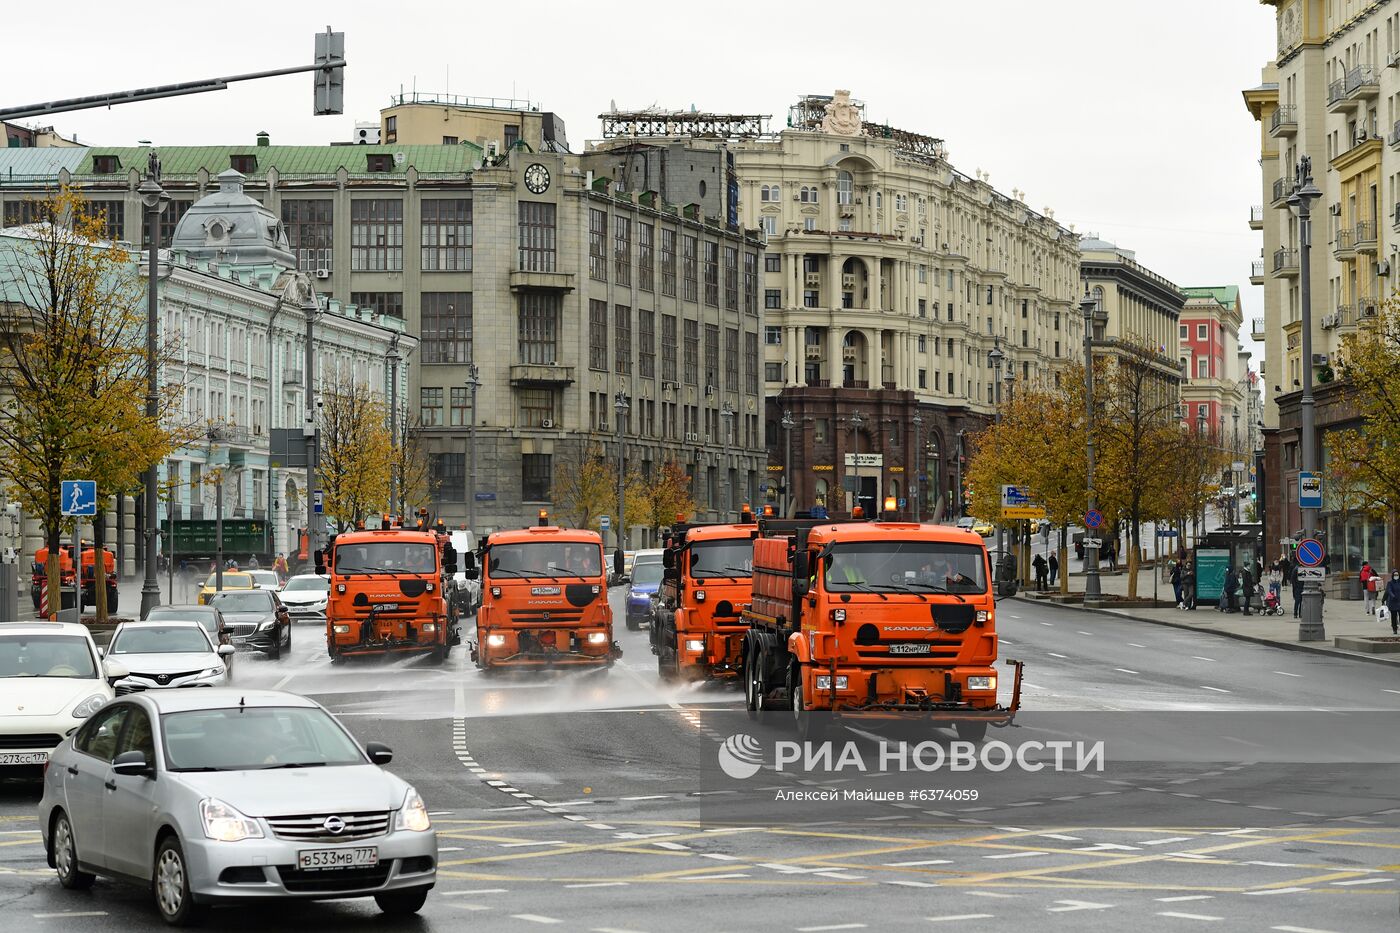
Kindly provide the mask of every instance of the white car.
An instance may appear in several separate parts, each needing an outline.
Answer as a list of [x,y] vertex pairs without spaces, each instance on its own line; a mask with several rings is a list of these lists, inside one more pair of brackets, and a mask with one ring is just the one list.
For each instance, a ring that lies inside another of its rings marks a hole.
[[253,578],[254,588],[261,589],[277,590],[282,586],[281,581],[276,571],[272,570],[253,569],[243,571]]
[[473,532],[462,529],[449,531],[449,539],[457,555],[457,564],[459,569],[452,577],[452,592],[459,611],[465,613],[474,613],[481,602],[481,587],[479,579],[468,579],[462,569],[465,554],[476,550],[476,538]]
[[126,674],[115,681],[115,691],[118,696],[150,689],[223,686],[230,682],[225,658],[235,653],[234,645],[215,645],[198,621],[125,622],[118,626],[105,653],[106,658],[116,662],[126,669]]
[[328,576],[315,574],[301,574],[290,578],[278,595],[293,620],[325,621],[330,584]]
[[125,676],[127,671],[114,661],[104,664],[87,628],[79,624],[46,622],[34,624],[0,624],[0,766],[44,765],[52,750],[114,696],[108,678]]

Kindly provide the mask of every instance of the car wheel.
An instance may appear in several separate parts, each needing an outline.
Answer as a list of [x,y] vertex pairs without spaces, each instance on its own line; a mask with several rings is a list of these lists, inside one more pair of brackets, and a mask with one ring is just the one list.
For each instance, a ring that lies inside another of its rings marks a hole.
[[284,648],[289,652],[291,651],[292,629],[290,622],[288,622],[285,628],[286,632],[286,636]]
[[93,874],[83,871],[79,868],[75,842],[71,824],[66,814],[60,811],[55,819],[51,840],[53,860],[61,886],[70,890],[85,890],[91,887],[95,879]]
[[268,652],[268,656],[270,659],[275,661],[280,659],[282,655],[282,645],[280,639],[274,638],[271,647]]
[[979,743],[985,738],[988,726],[987,720],[957,720],[955,724],[955,730],[959,739],[966,742]]
[[199,921],[207,909],[195,902],[189,888],[188,868],[177,836],[169,835],[163,839],[157,848],[152,889],[157,908],[165,922],[172,926],[189,926]]
[[375,902],[383,913],[390,915],[409,915],[417,912],[423,907],[430,887],[424,886],[375,895]]

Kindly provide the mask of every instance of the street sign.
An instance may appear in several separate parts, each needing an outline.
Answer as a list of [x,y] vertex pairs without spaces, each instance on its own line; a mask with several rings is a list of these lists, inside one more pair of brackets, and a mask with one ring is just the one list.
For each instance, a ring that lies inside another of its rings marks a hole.
[[1000,517],[1004,519],[1044,519],[1047,513],[1043,507],[1031,505],[1007,507],[1003,506]]
[[1232,471],[1236,473],[1243,472],[1246,468],[1246,462],[1237,460],[1232,462]]
[[322,514],[324,504],[323,493],[320,489],[313,492],[313,514]]
[[1292,549],[1297,543],[1293,537],[1283,537],[1279,539],[1279,544],[1283,547]]
[[1029,505],[1031,501],[1027,487],[1012,485],[1002,485],[1002,508],[1015,507]]
[[905,508],[907,504],[907,499],[902,497],[897,500],[897,507],[901,509]]
[[1325,557],[1325,547],[1320,541],[1314,538],[1304,538],[1299,542],[1296,553],[1298,562],[1302,567],[1309,568],[1320,567]]
[[600,530],[607,531],[610,527],[610,516],[605,515],[600,517]]
[[1104,516],[1098,509],[1090,509],[1086,514],[1085,519],[1085,523],[1088,528],[1095,529],[1101,527],[1104,521]]
[[61,514],[65,516],[91,517],[96,515],[97,509],[95,481],[87,480],[62,480],[61,485]]
[[497,495],[493,492],[476,492],[474,496],[475,501],[495,501]]
[[1174,537],[1178,536],[1178,531],[1174,529],[1159,529],[1157,533],[1161,537]]
[[1322,483],[1320,474],[1300,471],[1298,481],[1298,504],[1300,509],[1322,509]]
[[1297,578],[1301,581],[1316,582],[1321,582],[1325,580],[1326,572],[1322,567],[1308,567],[1304,566],[1296,569]]
[[1086,537],[1081,540],[1085,548],[1098,548],[1102,546],[1102,539],[1094,537]]

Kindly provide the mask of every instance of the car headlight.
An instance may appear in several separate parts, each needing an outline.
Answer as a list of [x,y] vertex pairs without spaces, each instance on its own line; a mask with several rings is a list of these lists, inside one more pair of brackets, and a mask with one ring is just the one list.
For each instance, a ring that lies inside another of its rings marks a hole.
[[696,639],[687,639],[685,642],[685,647],[687,651],[704,651],[704,641]]
[[74,707],[71,714],[74,718],[83,719],[90,717],[108,701],[106,696],[99,694],[95,694],[86,698]]
[[[815,678],[817,690],[828,690],[832,689],[832,677],[829,675],[819,675]],[[843,690],[847,689],[848,683],[848,677],[844,675],[838,675],[835,679],[837,690]]]
[[588,644],[604,644],[607,640],[607,635],[603,632],[593,632],[588,634],[587,638]]
[[208,668],[197,675],[201,678],[222,676],[225,672],[225,668],[222,666]]
[[406,831],[425,832],[431,830],[431,821],[421,796],[411,787],[407,792],[403,804],[396,814],[394,827],[396,831]]
[[986,676],[969,676],[967,679],[967,690],[994,690],[996,687],[996,679],[995,675],[988,675]]
[[486,641],[489,646],[495,647],[499,647],[504,645],[506,641],[506,636],[499,634],[491,634],[487,636]]
[[206,798],[200,802],[200,812],[206,837],[213,840],[227,842],[235,842],[252,838],[263,838],[264,834],[259,824],[224,802],[215,798]]
[[277,625],[277,620],[274,618],[265,621],[258,626],[258,631],[267,631],[272,629]]
[[335,624],[332,627],[334,634],[346,634],[350,631],[350,627],[348,625],[340,624]]
[[324,610],[327,606],[327,600],[324,599],[307,604],[307,608],[314,610]]

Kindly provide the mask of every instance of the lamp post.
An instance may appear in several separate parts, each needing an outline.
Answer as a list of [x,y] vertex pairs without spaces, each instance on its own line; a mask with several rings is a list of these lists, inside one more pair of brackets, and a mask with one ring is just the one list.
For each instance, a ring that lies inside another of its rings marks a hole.
[[392,453],[390,481],[389,511],[391,515],[398,515],[399,476],[398,405],[397,395],[398,381],[398,364],[401,358],[398,349],[400,335],[396,333],[391,339],[387,356],[390,372],[390,414],[391,448]]
[[922,428],[924,420],[917,409],[911,420],[915,427],[914,469],[914,482],[908,492],[913,501],[915,522],[920,522],[922,513],[921,502],[923,485],[919,478],[924,474],[920,468],[920,454],[923,444]]
[[306,410],[304,431],[307,447],[307,462],[306,466],[308,558],[314,563],[314,555],[318,545],[320,528],[316,508],[318,489],[317,476],[320,452],[317,419],[319,406],[315,398],[315,370],[314,327],[320,304],[313,289],[308,282],[303,305],[305,316],[305,400]]
[[927,489],[933,491],[932,500],[929,510],[929,521],[936,521],[936,502],[940,479],[939,459],[940,451],[936,438],[930,436],[924,447],[924,454],[925,470],[929,475],[925,484]]
[[[995,423],[999,425],[1002,420],[1002,413],[1000,405],[1002,366],[1005,356],[999,345],[999,337],[994,337],[994,347],[989,353],[988,358],[994,368],[993,392],[994,418]],[[996,527],[996,540],[997,560],[995,570],[999,580],[1001,569],[1006,560],[1005,544],[1005,531],[1003,522],[998,515],[998,521]]]
[[[725,436],[726,450],[733,450],[733,433],[732,426],[736,412],[726,400],[719,413],[725,424]],[[724,482],[725,494],[723,498],[725,506],[722,521],[728,521],[733,504],[733,492],[730,478],[730,470],[726,467],[724,475]]]
[[[1094,483],[1095,456],[1094,365],[1093,356],[1094,328],[1101,315],[1097,301],[1089,294],[1087,287],[1080,304],[1084,319],[1084,354],[1086,390],[1086,499],[1087,512],[1095,510],[1097,505]],[[1085,578],[1084,601],[1100,601],[1102,596],[1098,571],[1098,548],[1085,545],[1084,553]]]
[[955,501],[954,512],[954,523],[962,517],[963,503],[962,476],[962,464],[963,458],[965,430],[959,430],[956,435],[956,443],[954,453],[955,485],[954,497]]
[[[157,363],[159,218],[171,198],[159,185],[160,161],[154,150],[149,155],[147,176],[137,189],[145,212],[147,225],[148,267],[146,352],[147,382],[146,417],[153,423],[159,416],[158,398],[159,388]],[[160,605],[160,591],[157,576],[156,560],[158,525],[157,502],[158,464],[153,462],[144,473],[144,535],[143,564],[144,573],[139,616],[144,620],[152,609]]]
[[[1300,405],[1301,425],[1301,471],[1315,474],[1317,468],[1315,408],[1313,393],[1312,342],[1312,321],[1310,261],[1311,232],[1310,215],[1311,203],[1323,194],[1313,183],[1310,157],[1305,155],[1299,160],[1296,171],[1297,187],[1288,200],[1289,207],[1296,212],[1299,225],[1300,259],[1302,384]],[[1325,630],[1322,614],[1322,594],[1319,581],[1307,580],[1304,584],[1302,596],[1302,618],[1299,628],[1299,641],[1320,641],[1325,639]],[[1302,530],[1305,537],[1312,537],[1318,529],[1319,508],[1302,509]]]
[[785,452],[783,468],[783,486],[785,493],[782,504],[784,518],[790,516],[793,511],[792,507],[795,495],[792,483],[791,469],[791,432],[796,423],[790,410],[784,410],[780,424],[785,434]]
[[[864,422],[864,418],[858,410],[851,414],[847,420],[848,426],[848,432],[857,433]],[[859,503],[859,471],[860,467],[858,465],[851,468],[854,471],[852,475],[857,479],[857,489],[852,491],[852,501],[851,512]],[[857,457],[856,464],[860,461]],[[857,447],[860,445],[857,439]]]
[[477,475],[476,469],[477,459],[476,436],[477,410],[477,391],[481,384],[479,376],[479,367],[474,363],[467,364],[468,374],[466,381],[470,396],[469,451],[469,486],[467,504],[467,518],[468,530],[476,533],[475,516],[476,487]]
[[620,579],[624,568],[625,526],[625,448],[623,437],[623,425],[630,407],[627,397],[623,391],[618,391],[615,396],[614,406],[616,418],[616,430],[618,449],[617,484],[618,526],[616,530],[617,544],[615,555],[615,572]]

